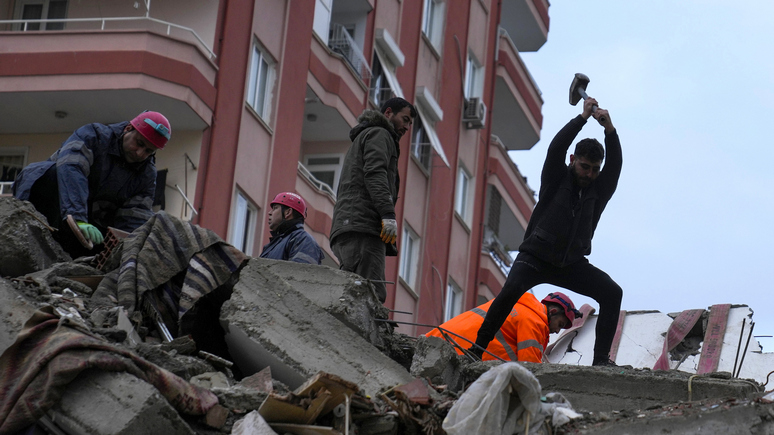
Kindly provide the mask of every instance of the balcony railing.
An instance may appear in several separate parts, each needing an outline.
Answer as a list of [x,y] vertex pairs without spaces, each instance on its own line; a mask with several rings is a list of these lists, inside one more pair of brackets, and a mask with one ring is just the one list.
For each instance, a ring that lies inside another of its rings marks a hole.
[[[210,60],[214,61],[216,56],[212,49],[208,46],[194,30],[190,28],[150,17],[105,17],[101,18],[77,18],[55,19],[34,19],[12,20],[0,20],[0,26],[4,25],[8,25],[15,30],[27,31],[29,25],[35,23],[40,23],[41,27],[45,27],[45,23],[92,23],[101,25],[99,30],[105,31],[107,23],[138,21],[144,21],[150,25],[157,24],[166,28],[166,35],[171,35],[172,30],[178,30],[191,35],[195,40],[200,49],[209,56]],[[48,33],[57,30],[47,30]]]
[[502,243],[492,229],[486,226],[484,230],[484,239],[482,245],[482,252],[490,255],[495,261],[506,276],[508,275],[511,266],[513,262],[513,259],[507,249]]
[[340,24],[332,23],[328,43],[329,48],[334,52],[342,55],[353,69],[364,82],[368,81],[371,77],[371,71],[361,49],[352,38],[346,28]]
[[329,196],[335,201],[336,199],[336,194],[328,184],[319,180],[311,174],[311,173],[299,160],[298,165],[298,172],[308,181],[320,192]]

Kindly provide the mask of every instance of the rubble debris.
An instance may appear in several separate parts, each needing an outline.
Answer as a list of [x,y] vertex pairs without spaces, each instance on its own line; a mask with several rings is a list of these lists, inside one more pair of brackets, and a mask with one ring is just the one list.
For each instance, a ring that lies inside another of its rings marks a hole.
[[16,291],[11,281],[0,278],[0,353],[4,352],[7,348],[11,346],[15,340],[17,335],[22,329],[26,321],[30,318],[37,308],[34,302]]
[[153,386],[127,373],[116,373],[99,370],[87,370],[70,383],[59,401],[49,412],[52,422],[67,433],[74,434],[134,435],[156,433],[188,435],[195,433]]
[[414,357],[411,366],[411,375],[417,377],[428,378],[433,384],[440,385],[446,385],[451,391],[459,391],[462,387],[461,367],[466,364],[465,357],[458,355],[451,344],[440,338],[436,337],[428,337],[422,336],[417,339]]
[[57,262],[68,262],[72,259],[53,238],[45,217],[37,211],[31,203],[10,197],[0,197],[0,240],[4,241],[0,245],[0,276],[7,277],[18,277],[38,270],[45,269]]
[[234,435],[277,435],[277,432],[275,432],[257,411],[252,411],[245,416],[245,417],[234,424],[231,434]]
[[278,280],[283,281],[344,324],[352,329],[379,349],[385,349],[387,345],[382,329],[386,326],[375,320],[388,318],[389,311],[376,297],[364,279],[353,273],[315,265],[302,264],[289,268],[286,261],[261,259],[253,266],[257,269],[264,269]]
[[[692,378],[691,374],[674,370],[668,371],[653,371],[649,369],[636,369],[624,367],[601,367],[575,366],[556,364],[542,364],[520,363],[534,373],[544,390],[558,392],[564,395],[573,405],[575,411],[602,411],[632,409],[646,409],[650,407],[689,399],[689,384],[693,401],[719,397],[753,398],[761,394],[762,389],[757,383],[746,380],[732,379],[723,379],[712,376],[697,376]],[[643,385],[657,385],[657,388],[644,388]]]
[[[227,332],[226,339],[232,356],[245,375],[249,375],[271,365],[273,376],[294,389],[319,371],[336,375],[359,386],[368,395],[373,396],[380,390],[409,382],[413,379],[405,369],[382,353],[374,351],[373,345],[279,277],[262,266],[266,260],[250,259],[240,274],[239,282],[235,285],[231,299],[225,302],[221,310],[221,322]],[[293,268],[299,267],[289,262],[284,262],[285,267]]]

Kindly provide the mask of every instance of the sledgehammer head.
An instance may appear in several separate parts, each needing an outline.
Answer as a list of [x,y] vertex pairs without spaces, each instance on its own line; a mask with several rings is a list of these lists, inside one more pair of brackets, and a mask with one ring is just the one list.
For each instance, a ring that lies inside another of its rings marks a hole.
[[585,74],[580,73],[576,73],[574,77],[573,81],[570,87],[569,99],[571,105],[576,105],[582,97],[585,100],[587,97],[585,90],[590,80]]

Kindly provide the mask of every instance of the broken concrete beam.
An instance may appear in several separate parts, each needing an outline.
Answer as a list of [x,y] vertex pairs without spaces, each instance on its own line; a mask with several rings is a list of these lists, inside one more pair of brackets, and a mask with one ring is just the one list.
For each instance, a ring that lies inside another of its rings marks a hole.
[[87,370],[79,375],[68,387],[58,404],[49,411],[49,416],[53,422],[67,433],[76,434],[128,435],[141,435],[153,433],[174,434],[193,434],[194,432],[167,401],[153,386],[132,375],[122,372],[107,372],[99,370]]
[[602,413],[586,416],[581,420],[573,421],[567,426],[562,427],[564,433],[588,433],[610,435],[626,434],[631,435],[667,434],[676,435],[715,434],[733,435],[766,434],[774,433],[774,404],[769,402],[725,399],[709,401],[687,403],[676,405],[668,405],[640,412]]
[[4,279],[0,279],[0,355],[16,341],[17,336],[26,322],[33,314],[36,310],[36,306],[23,295],[14,288],[13,284],[9,281]]
[[225,330],[230,353],[244,375],[249,375],[271,365],[272,376],[294,389],[320,371],[333,374],[357,385],[369,395],[375,395],[379,390],[410,382],[412,378],[404,368],[377,350],[372,344],[308,298],[291,284],[299,281],[285,281],[270,271],[261,263],[251,259],[247,266],[242,270],[231,299],[224,304],[221,311],[221,321]]
[[746,399],[758,396],[763,390],[755,384],[749,381],[736,379],[720,379],[707,376],[699,376],[691,378],[692,374],[676,371],[656,371],[618,367],[603,367],[573,366],[561,364],[544,364],[520,363],[532,371],[539,381],[544,392],[559,392],[568,399],[576,411],[604,411],[645,409],[665,404],[708,399],[732,397],[740,399]]
[[33,205],[26,201],[21,201],[11,197],[0,197],[0,253],[0,276],[18,277],[39,270],[45,269],[57,262],[71,261],[71,258],[52,237],[50,228],[45,217],[36,211]]
[[462,357],[456,353],[453,346],[441,338],[420,336],[416,342],[414,357],[412,361],[410,373],[415,377],[428,378],[434,385],[446,385],[451,391],[457,391],[462,388],[462,382],[461,369],[464,364]]
[[374,345],[381,349],[385,347],[384,339],[379,332],[381,325],[373,319],[387,319],[389,313],[363,278],[356,274],[335,269],[329,267],[258,258],[254,258],[249,261],[258,270],[265,270],[274,275],[276,280],[282,280],[320,307],[365,338]]

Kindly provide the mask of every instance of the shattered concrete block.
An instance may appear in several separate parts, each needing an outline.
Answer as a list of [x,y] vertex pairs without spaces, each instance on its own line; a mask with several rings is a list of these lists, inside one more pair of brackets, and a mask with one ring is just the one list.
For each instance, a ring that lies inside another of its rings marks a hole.
[[455,351],[453,346],[441,338],[420,336],[416,343],[414,357],[412,361],[410,373],[415,377],[426,378],[436,385],[445,385],[453,391],[458,391],[462,386],[462,382],[461,369],[464,364],[460,357]]
[[241,272],[239,282],[235,285],[232,297],[222,306],[221,317],[230,353],[245,376],[271,365],[272,376],[294,389],[320,371],[336,375],[357,385],[369,395],[374,395],[381,389],[410,382],[412,378],[404,368],[379,351],[361,336],[300,292],[291,284],[299,281],[283,281],[259,262],[251,260]]
[[80,374],[68,387],[58,404],[49,411],[49,416],[54,423],[68,433],[112,435],[142,435],[154,433],[173,434],[194,434],[194,432],[167,401],[153,386],[129,374],[122,372],[107,372],[99,370],[89,370]]
[[742,399],[750,399],[758,396],[764,389],[749,381],[737,379],[720,379],[707,376],[699,376],[691,379],[692,374],[678,371],[656,371],[618,367],[605,367],[573,366],[562,364],[537,364],[522,362],[522,364],[534,374],[540,383],[544,392],[552,391],[561,393],[571,402],[575,411],[603,411],[633,409],[645,409],[670,403],[676,403],[689,400],[689,381],[691,385],[690,400],[694,401],[707,399],[732,397]]
[[18,277],[39,270],[45,269],[58,262],[72,261],[72,259],[53,238],[45,217],[36,211],[33,205],[26,201],[21,201],[11,197],[0,197],[0,238],[3,242],[0,245],[0,276]]
[[278,435],[261,416],[256,410],[248,414],[242,419],[236,422],[233,427],[231,434],[234,435]]
[[201,374],[191,377],[189,382],[193,384],[207,389],[220,388],[227,388],[230,386],[229,381],[225,374],[221,372],[209,372]]
[[389,313],[363,278],[356,274],[323,266],[293,263],[292,262],[254,258],[249,261],[258,270],[265,270],[285,282],[320,307],[365,338],[374,345],[381,349],[385,347],[384,339],[380,333],[381,324],[373,319],[387,319]]
[[238,384],[234,386],[225,389],[215,388],[212,391],[218,398],[220,404],[232,410],[244,412],[258,410],[268,396],[269,392],[261,391]]
[[36,310],[36,306],[23,295],[14,288],[13,284],[9,281],[4,279],[0,279],[0,355],[16,341],[17,336],[26,322]]

